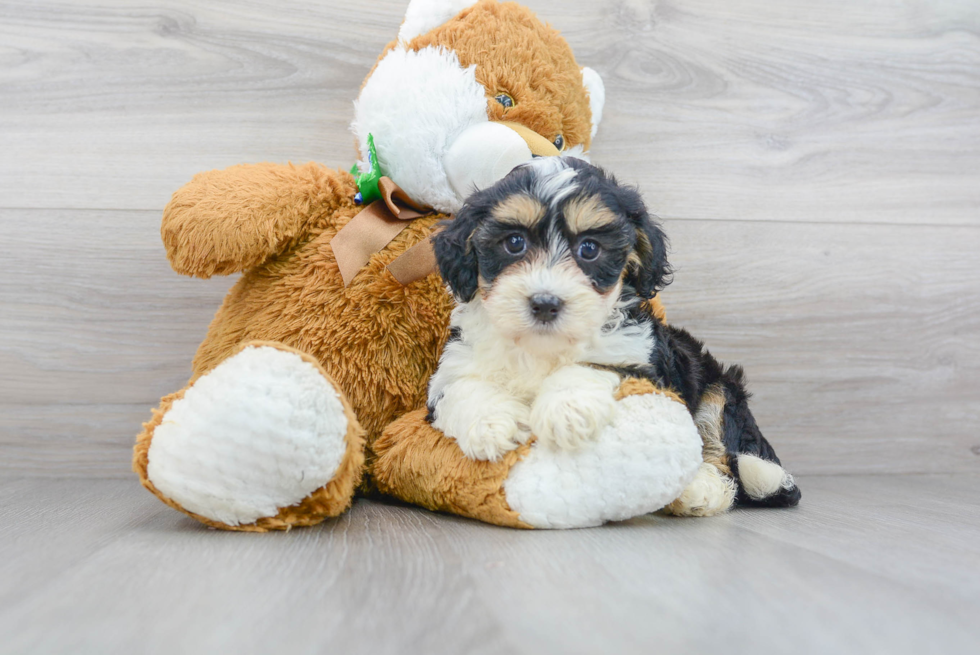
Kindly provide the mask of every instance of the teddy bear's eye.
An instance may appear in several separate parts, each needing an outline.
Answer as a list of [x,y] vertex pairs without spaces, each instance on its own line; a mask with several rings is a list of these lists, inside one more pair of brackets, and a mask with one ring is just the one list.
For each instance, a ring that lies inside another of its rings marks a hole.
[[565,144],[564,140],[563,135],[559,134],[553,142],[553,146],[554,145],[558,151],[563,151]]
[[515,102],[512,96],[506,93],[502,93],[495,96],[495,100],[505,108],[509,108],[514,106]]

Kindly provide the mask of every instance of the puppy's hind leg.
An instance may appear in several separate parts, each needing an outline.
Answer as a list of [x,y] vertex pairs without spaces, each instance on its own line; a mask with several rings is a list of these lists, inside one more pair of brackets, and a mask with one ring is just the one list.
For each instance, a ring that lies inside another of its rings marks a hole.
[[801,499],[801,493],[791,474],[784,469],[772,446],[763,436],[748,406],[749,395],[745,389],[744,376],[741,367],[733,366],[724,371],[721,383],[724,387],[725,401],[722,438],[733,476],[738,483],[738,494],[736,500],[737,506],[776,507],[795,507]]
[[715,515],[726,511],[734,505],[738,489],[728,464],[728,457],[722,439],[722,426],[725,403],[725,395],[720,385],[713,385],[703,395],[694,419],[702,439],[702,453],[703,461],[694,479],[685,489],[680,496],[664,509],[666,513],[678,516],[692,516],[703,517]]

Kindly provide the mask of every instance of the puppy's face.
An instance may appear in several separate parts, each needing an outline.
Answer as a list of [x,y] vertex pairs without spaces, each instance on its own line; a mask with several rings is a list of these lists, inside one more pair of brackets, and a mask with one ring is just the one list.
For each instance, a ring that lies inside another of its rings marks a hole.
[[665,257],[666,241],[658,225],[650,218],[636,190],[620,186],[602,171],[578,159],[540,158],[515,170],[495,185],[471,196],[450,226],[435,237],[434,246],[441,273],[460,302],[482,301],[497,330],[511,339],[544,349],[566,348],[586,340],[599,331],[622,294],[651,298],[664,284],[669,271]]

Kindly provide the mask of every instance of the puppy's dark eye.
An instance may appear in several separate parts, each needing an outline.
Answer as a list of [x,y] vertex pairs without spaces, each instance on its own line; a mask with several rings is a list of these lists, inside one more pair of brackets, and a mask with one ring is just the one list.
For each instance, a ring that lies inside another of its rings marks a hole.
[[553,146],[554,145],[558,151],[563,151],[565,144],[564,140],[563,135],[559,134],[553,142]]
[[495,100],[505,108],[513,107],[515,103],[513,97],[506,93],[502,93],[495,96]]
[[507,252],[512,255],[521,255],[526,249],[526,240],[521,234],[512,234],[504,238],[504,247]]
[[591,239],[586,239],[581,242],[578,248],[578,256],[585,261],[593,261],[598,257],[601,249],[600,245],[595,241]]

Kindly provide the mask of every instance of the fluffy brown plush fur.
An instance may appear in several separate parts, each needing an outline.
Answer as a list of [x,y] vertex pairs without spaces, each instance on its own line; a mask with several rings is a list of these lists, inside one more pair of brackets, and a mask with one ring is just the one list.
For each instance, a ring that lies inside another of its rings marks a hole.
[[[506,525],[521,525],[499,491],[508,469],[520,456],[519,450],[497,466],[461,461],[459,450],[424,423],[425,388],[448,334],[448,321],[453,302],[437,273],[403,287],[385,267],[401,254],[430,235],[434,225],[447,216],[435,214],[414,220],[345,287],[330,244],[333,236],[361,209],[353,202],[357,188],[351,174],[310,163],[299,166],[264,163],[202,173],[176,193],[164,213],[161,232],[172,267],[179,273],[200,277],[245,272],[220,307],[193,361],[191,384],[251,342],[260,342],[297,353],[315,364],[342,394],[353,427],[338,478],[297,505],[249,525],[227,526],[189,512],[154,488],[147,475],[148,449],[163,415],[187,389],[165,397],[137,440],[133,466],[145,486],[168,504],[216,527],[260,531],[314,523],[345,510],[360,480],[376,477],[383,492],[435,509],[448,510]],[[520,123],[551,140],[561,132],[568,144],[589,144],[590,110],[579,67],[566,42],[524,7],[484,0],[444,25],[411,41],[410,48],[438,45],[455,50],[463,66],[477,64],[476,77],[487,89],[489,118],[501,119],[505,109],[492,98],[501,92],[521,95],[521,104],[506,111],[506,120]],[[376,463],[374,452],[380,449],[384,456]]]

